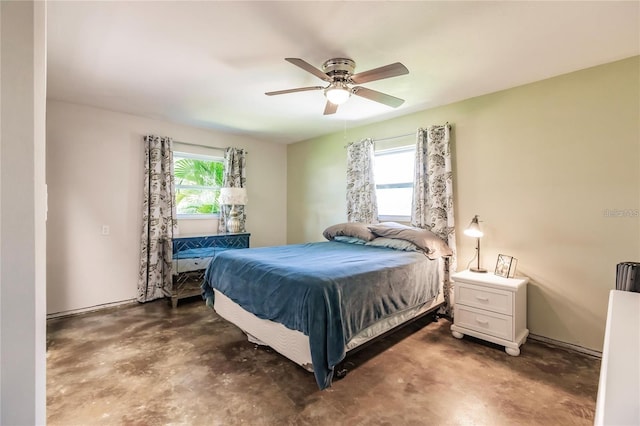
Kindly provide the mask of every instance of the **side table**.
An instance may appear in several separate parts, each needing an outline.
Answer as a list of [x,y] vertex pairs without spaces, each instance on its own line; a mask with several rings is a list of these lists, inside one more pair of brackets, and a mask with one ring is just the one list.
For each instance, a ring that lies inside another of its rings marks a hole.
[[528,277],[505,278],[489,273],[477,273],[466,270],[458,273],[452,274],[451,279],[456,283],[455,288],[454,323],[450,326],[453,337],[462,338],[465,334],[504,346],[507,354],[517,357],[520,353],[520,346],[525,342],[529,332],[526,324],[527,312],[527,289]]
[[172,267],[173,273],[171,300],[173,308],[177,307],[179,300],[201,294],[201,285],[203,281],[206,269],[213,258],[222,251],[232,249],[249,248],[250,233],[236,233],[234,234],[199,234],[181,235],[173,238],[173,263]]

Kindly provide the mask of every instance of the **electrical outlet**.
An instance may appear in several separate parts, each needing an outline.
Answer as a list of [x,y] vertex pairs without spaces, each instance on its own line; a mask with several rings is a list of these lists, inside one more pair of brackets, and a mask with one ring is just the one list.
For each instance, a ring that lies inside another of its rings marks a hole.
[[110,234],[110,227],[107,225],[102,225],[102,229],[101,233],[104,237],[105,236]]

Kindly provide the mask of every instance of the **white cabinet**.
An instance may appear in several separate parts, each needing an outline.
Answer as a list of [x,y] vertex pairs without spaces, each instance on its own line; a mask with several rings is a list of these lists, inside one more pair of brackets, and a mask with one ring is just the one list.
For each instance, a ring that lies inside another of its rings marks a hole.
[[474,337],[505,346],[505,350],[509,355],[516,356],[520,354],[520,346],[526,341],[529,331],[526,327],[526,315],[527,303],[526,299],[528,278],[503,278],[490,273],[477,273],[466,270],[452,275],[451,279],[455,282],[454,324],[450,327],[454,337],[461,338],[466,334]]
[[610,292],[601,365],[594,424],[598,426],[607,425],[640,425],[640,293],[626,291],[612,290]]

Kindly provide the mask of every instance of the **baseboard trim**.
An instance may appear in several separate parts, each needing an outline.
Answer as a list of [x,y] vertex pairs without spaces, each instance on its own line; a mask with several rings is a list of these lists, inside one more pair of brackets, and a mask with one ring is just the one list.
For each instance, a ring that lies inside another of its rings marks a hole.
[[580,346],[560,341],[546,337],[533,334],[529,334],[528,338],[532,340],[538,341],[554,346],[588,355],[597,358],[602,358],[602,353],[597,351]]
[[128,299],[126,300],[102,304],[89,307],[59,312],[55,313],[47,314],[47,320],[72,316],[93,312],[103,310],[109,308],[120,307],[137,303],[135,299]]

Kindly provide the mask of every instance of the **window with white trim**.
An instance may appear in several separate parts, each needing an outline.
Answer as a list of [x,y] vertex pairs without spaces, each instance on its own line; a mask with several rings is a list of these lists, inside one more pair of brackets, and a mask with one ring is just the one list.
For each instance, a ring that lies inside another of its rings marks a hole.
[[374,173],[376,185],[376,194],[378,206],[378,220],[383,221],[410,221],[413,190],[415,151],[415,145],[377,151],[374,156]]
[[174,173],[176,204],[177,215],[179,219],[192,218],[208,218],[217,217],[219,210],[218,198],[223,179],[224,158],[179,152],[174,152]]

